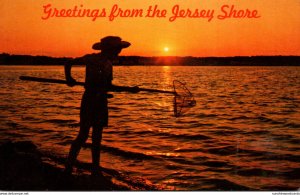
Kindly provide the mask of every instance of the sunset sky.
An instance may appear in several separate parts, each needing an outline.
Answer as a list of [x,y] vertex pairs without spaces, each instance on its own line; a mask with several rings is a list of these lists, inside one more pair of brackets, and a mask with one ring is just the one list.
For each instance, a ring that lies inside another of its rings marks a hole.
[[[90,46],[106,35],[117,35],[132,43],[132,46],[122,52],[122,55],[163,56],[241,56],[266,55],[300,55],[300,0],[294,0],[207,0],[101,0],[51,0],[1,0],[0,5],[0,44],[0,53],[42,55],[76,57],[95,52]],[[75,18],[66,17],[43,19],[45,16],[43,6],[51,4],[52,8],[63,9],[72,9],[76,6],[82,9],[106,9],[107,17],[97,18],[94,22],[91,17]],[[115,3],[122,9],[143,9],[143,16],[145,16],[149,6],[158,5],[158,8],[167,10],[166,18],[151,18],[147,17],[127,18],[116,17],[113,22],[108,19],[111,9]],[[215,10],[214,17],[209,23],[208,18],[179,18],[172,22],[169,21],[175,4],[184,9],[189,8],[192,12],[196,9]],[[250,18],[218,20],[217,15],[224,14],[221,10],[222,5],[233,5],[238,9],[257,10],[259,18]]]

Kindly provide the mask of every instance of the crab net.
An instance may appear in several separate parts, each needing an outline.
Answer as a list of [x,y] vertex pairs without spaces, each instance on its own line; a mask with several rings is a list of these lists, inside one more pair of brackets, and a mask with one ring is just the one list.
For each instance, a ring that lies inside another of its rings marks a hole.
[[185,84],[179,81],[175,80],[174,82],[173,80],[174,94],[174,116],[177,117],[178,117],[182,116],[182,114],[186,113],[188,110],[196,105],[196,102],[194,98],[192,93],[188,90]]

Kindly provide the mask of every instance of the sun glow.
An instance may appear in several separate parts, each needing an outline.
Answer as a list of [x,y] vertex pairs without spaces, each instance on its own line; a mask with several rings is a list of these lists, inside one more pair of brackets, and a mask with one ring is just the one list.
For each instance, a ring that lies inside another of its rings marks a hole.
[[164,51],[167,52],[169,51],[169,47],[164,47]]

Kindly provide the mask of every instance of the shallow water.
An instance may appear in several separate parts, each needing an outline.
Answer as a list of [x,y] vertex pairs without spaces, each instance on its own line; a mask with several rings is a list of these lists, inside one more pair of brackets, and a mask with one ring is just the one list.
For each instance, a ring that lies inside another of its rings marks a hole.
[[[101,166],[122,172],[131,176],[142,177],[163,186],[167,189],[184,190],[294,190],[300,188],[300,67],[225,67],[144,66],[114,67],[114,83],[120,85],[147,87],[157,89],[172,90],[173,79],[184,81],[194,95],[198,105],[190,110],[182,117],[178,118],[173,117],[172,95],[141,92],[137,94],[123,93],[114,93],[114,98],[109,100],[110,112],[109,127],[104,130],[101,158]],[[1,139],[26,140],[33,141],[45,150],[49,150],[63,156],[67,155],[71,143],[78,131],[80,102],[83,91],[82,87],[68,87],[64,85],[19,81],[18,77],[22,75],[64,79],[63,66],[0,66],[0,98],[0,133]],[[79,161],[91,162],[89,142],[80,154]],[[84,81],[84,67],[74,67],[73,74],[78,81]]]

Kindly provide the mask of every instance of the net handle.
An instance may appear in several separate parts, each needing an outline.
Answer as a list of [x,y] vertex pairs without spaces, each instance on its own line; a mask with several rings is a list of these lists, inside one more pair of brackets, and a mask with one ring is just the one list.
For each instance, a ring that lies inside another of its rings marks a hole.
[[[174,94],[174,91],[170,91],[153,89],[143,88],[135,87],[123,86],[113,85],[109,90],[109,91],[120,92],[126,91],[128,92],[132,92],[133,90],[136,92],[144,91],[147,92],[166,93],[167,94]],[[56,79],[43,78],[27,76],[20,76],[19,79],[21,80],[38,82],[45,83],[49,83],[64,84],[68,84],[68,82],[66,80]],[[86,84],[83,82],[76,82],[75,85],[83,86]]]

